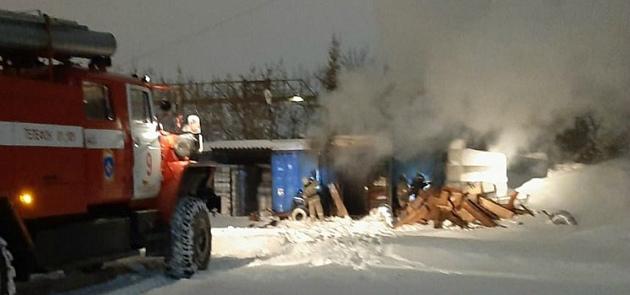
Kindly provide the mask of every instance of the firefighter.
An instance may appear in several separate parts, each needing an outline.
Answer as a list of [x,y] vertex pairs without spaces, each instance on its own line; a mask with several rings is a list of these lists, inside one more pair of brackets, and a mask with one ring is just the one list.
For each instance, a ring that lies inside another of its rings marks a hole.
[[409,199],[410,202],[414,200],[419,196],[422,191],[425,191],[429,189],[431,182],[425,179],[427,178],[420,172],[418,172],[412,182],[410,187],[411,193]]
[[303,181],[304,188],[303,191],[303,197],[307,200],[309,212],[309,216],[310,216],[312,220],[317,219],[324,220],[324,215],[323,208],[321,203],[321,199],[318,193],[319,186],[314,176],[309,178],[304,178]]
[[408,204],[409,200],[410,191],[410,187],[408,183],[407,177],[403,174],[402,173],[399,177],[399,181],[398,181],[396,189],[396,193],[399,205],[401,209],[405,209]]

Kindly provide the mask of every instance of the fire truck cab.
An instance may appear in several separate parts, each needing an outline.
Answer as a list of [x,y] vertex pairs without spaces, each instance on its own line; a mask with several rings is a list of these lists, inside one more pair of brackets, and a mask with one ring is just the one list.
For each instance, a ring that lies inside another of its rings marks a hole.
[[[30,273],[62,268],[96,265],[104,261],[136,253],[143,247],[149,255],[166,256],[168,273],[176,277],[190,277],[196,270],[206,268],[210,257],[211,239],[207,202],[213,171],[212,163],[199,163],[190,159],[190,151],[182,153],[182,142],[194,137],[160,131],[152,96],[152,86],[136,78],[106,72],[115,43],[112,34],[90,31],[74,22],[41,16],[0,11],[0,35],[7,33],[25,34],[13,41],[9,38],[0,40],[0,295],[15,293],[13,278],[27,279]],[[32,46],[41,30],[46,38],[44,49]],[[74,62],[78,57],[90,60],[90,66],[79,66]]]

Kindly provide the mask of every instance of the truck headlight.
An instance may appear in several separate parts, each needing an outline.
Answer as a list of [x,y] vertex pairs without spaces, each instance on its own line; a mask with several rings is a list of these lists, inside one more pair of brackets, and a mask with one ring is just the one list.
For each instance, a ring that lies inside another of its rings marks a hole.
[[18,199],[20,203],[26,206],[30,206],[33,204],[34,200],[32,194],[28,193],[23,193],[19,195]]

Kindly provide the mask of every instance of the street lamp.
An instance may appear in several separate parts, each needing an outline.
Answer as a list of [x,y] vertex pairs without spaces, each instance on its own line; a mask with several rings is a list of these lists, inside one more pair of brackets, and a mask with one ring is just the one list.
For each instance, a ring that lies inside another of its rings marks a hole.
[[296,94],[288,100],[292,101],[290,102],[295,102],[299,103],[300,102],[304,102],[304,99],[300,96],[297,94]]
[[305,107],[302,103],[306,100],[298,94],[294,94],[289,100],[289,101],[298,104],[294,107],[295,106],[289,106],[290,118],[290,119],[292,123],[292,127],[291,134],[293,138],[297,137],[297,127],[299,120],[299,119],[295,117],[296,113],[300,111],[300,109],[305,112]]

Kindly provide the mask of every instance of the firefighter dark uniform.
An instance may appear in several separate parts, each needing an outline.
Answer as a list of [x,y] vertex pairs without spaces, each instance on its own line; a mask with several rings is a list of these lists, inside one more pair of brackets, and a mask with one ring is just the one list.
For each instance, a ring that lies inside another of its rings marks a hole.
[[412,182],[410,186],[409,202],[413,201],[414,200],[419,197],[420,197],[422,191],[424,191],[430,188],[431,184],[431,182],[426,180],[426,178],[422,173],[418,172]]

